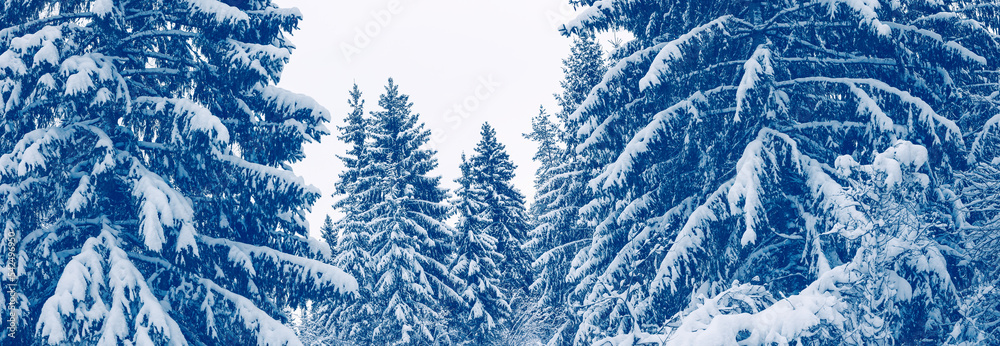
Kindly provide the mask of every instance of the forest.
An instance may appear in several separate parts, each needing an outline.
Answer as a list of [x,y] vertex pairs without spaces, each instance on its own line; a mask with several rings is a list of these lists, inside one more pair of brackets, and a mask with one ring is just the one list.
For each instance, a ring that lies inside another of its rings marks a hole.
[[[403,85],[390,78],[379,95],[365,95],[356,84],[342,95],[351,112],[334,115],[312,97],[276,86],[295,48],[291,41],[304,15],[269,0],[9,0],[0,2],[0,254],[0,345],[818,345],[999,345],[1000,334],[1000,2],[984,0],[565,0],[580,12],[557,30],[572,41],[554,108],[504,119],[528,122],[536,169],[532,186],[514,186],[516,163],[492,124],[481,125],[476,146],[465,148],[453,190],[442,179],[431,133]],[[291,168],[306,157],[306,144],[340,140],[349,150],[329,154],[345,168],[329,174],[336,191],[319,191]],[[312,226],[305,219],[322,195],[332,193],[337,213]],[[628,40],[600,42],[607,33],[627,33]],[[310,227],[319,228],[322,239],[310,238]]]

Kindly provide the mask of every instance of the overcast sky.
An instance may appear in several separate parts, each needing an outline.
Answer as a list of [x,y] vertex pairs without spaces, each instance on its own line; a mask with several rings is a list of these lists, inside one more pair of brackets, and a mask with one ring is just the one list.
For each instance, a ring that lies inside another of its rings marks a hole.
[[561,60],[569,54],[570,39],[560,36],[556,27],[573,16],[573,10],[561,0],[390,0],[358,1],[276,0],[281,7],[298,7],[305,17],[291,39],[296,48],[278,86],[314,97],[331,112],[334,120],[328,126],[335,134],[307,147],[305,161],[293,165],[295,172],[323,191],[324,197],[317,202],[308,218],[312,228],[311,235],[317,237],[325,214],[336,216],[331,206],[334,180],[343,167],[335,156],[346,151],[345,145],[335,138],[336,130],[349,110],[346,102],[351,85],[357,81],[366,99],[366,112],[374,110],[388,78],[392,77],[414,104],[414,110],[432,131],[438,150],[439,169],[434,173],[442,176],[446,187],[454,189],[461,152],[471,152],[478,141],[480,125],[487,121],[495,127],[499,138],[518,167],[515,183],[529,198],[533,193],[533,172],[537,166],[531,159],[536,146],[521,135],[530,130],[530,120],[543,104],[550,112],[556,109],[552,94],[558,92],[562,76]]

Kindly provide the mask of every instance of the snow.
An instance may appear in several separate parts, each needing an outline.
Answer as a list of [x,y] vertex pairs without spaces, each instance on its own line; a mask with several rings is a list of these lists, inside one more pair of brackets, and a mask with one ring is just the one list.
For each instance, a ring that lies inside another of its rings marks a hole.
[[107,61],[103,55],[96,53],[90,53],[83,55],[76,55],[66,58],[62,63],[60,67],[60,73],[67,78],[65,84],[65,95],[71,96],[82,93],[85,93],[95,88],[95,82],[94,77],[96,76],[98,82],[110,81],[114,79],[114,73],[112,69],[113,64]]
[[[835,325],[842,325],[845,319],[839,311],[845,305],[836,298],[836,285],[830,287],[830,283],[842,281],[842,266],[832,270],[798,294],[779,301],[761,311],[726,314],[727,306],[719,306],[720,298],[724,298],[735,292],[752,290],[754,286],[747,284],[734,287],[711,299],[706,300],[704,304],[683,318],[680,325],[675,332],[667,341],[666,345],[756,345],[776,343],[782,345],[791,344],[801,337],[809,334],[810,330],[821,323],[829,323]],[[737,343],[737,335],[742,331],[749,331],[747,338]]]
[[27,72],[27,67],[18,55],[12,50],[8,50],[0,55],[0,69],[6,69],[10,71],[14,76],[23,75]]
[[263,261],[268,270],[278,270],[284,273],[287,279],[295,279],[294,284],[299,285],[308,283],[324,287],[328,286],[335,288],[340,292],[355,292],[358,288],[358,283],[353,277],[337,267],[314,260],[288,254],[269,248],[236,242],[226,239],[213,238],[203,235],[198,235],[199,240],[213,246],[224,246],[230,249],[229,256],[230,260],[244,266],[253,275],[257,274],[252,260]]
[[[865,85],[871,88],[890,94],[919,111],[917,119],[919,124],[933,140],[935,145],[939,145],[946,141],[951,141],[954,146],[961,147],[965,146],[962,132],[954,121],[940,115],[925,101],[907,92],[891,86],[881,80],[871,79],[837,78],[820,77],[804,77],[776,83],[780,86],[786,86],[798,83],[833,83],[851,86]],[[943,140],[938,134],[938,127],[944,127],[945,133]]]
[[216,22],[227,23],[232,25],[241,24],[248,24],[249,20],[249,16],[238,8],[226,4],[217,0],[183,0],[187,3],[191,10],[212,16]]
[[889,25],[881,22],[878,18],[877,10],[880,8],[880,0],[820,0],[816,2],[829,4],[831,17],[835,13],[836,7],[840,4],[845,4],[851,8],[862,17],[862,24],[866,24],[876,33],[880,36],[885,37],[890,36],[892,31]]
[[[184,132],[196,131],[204,133],[217,142],[226,143],[230,142],[230,134],[227,128],[218,117],[213,114],[206,107],[187,99],[177,98],[139,97],[133,102],[138,105],[145,104],[151,106],[158,111],[163,111],[167,105],[171,105],[173,114],[177,117],[185,120]],[[174,140],[178,142],[184,142],[185,140],[180,133],[174,132]]]
[[914,26],[895,23],[888,23],[885,25],[897,30],[911,32],[929,38],[938,42],[965,60],[973,62],[982,65],[987,65],[987,59],[975,53],[955,41],[945,41],[941,35],[933,31],[925,29],[921,29]]
[[[766,173],[765,162],[763,156],[769,154],[762,151],[764,138],[769,133],[762,129],[757,139],[747,145],[742,156],[736,166],[737,173],[727,194],[728,201],[730,209],[736,214],[742,213],[744,215],[745,231],[740,240],[741,245],[745,246],[751,243],[755,243],[757,235],[755,230],[760,214],[764,212],[761,199],[761,193],[764,188],[761,184],[761,176]],[[767,162],[773,165],[775,162]],[[773,161],[773,154],[770,154]]]
[[[154,331],[162,333],[171,345],[185,345],[186,340],[178,325],[164,310],[145,282],[145,278],[132,263],[125,252],[118,247],[114,229],[105,228],[99,235],[86,241],[80,253],[67,264],[56,286],[55,291],[45,302],[41,309],[38,325],[39,334],[51,344],[67,342],[67,329],[73,325],[82,324],[86,329],[94,328],[100,337],[96,345],[117,345],[150,339],[145,332]],[[130,327],[137,331],[132,340],[128,340]],[[129,318],[134,307],[138,307],[136,315],[130,323]]]
[[763,75],[768,75],[773,76],[774,70],[771,61],[771,54],[770,43],[759,45],[756,49],[751,57],[744,63],[744,73],[738,86],[736,94],[737,106],[734,121],[739,122],[741,118],[741,113],[744,107],[746,97],[748,91],[755,88],[757,83],[761,81]]
[[589,187],[596,190],[603,181],[603,188],[608,189],[614,186],[621,186],[632,171],[636,159],[649,150],[649,144],[657,139],[659,133],[670,130],[670,123],[687,114],[696,118],[699,112],[696,103],[705,101],[705,97],[698,91],[686,100],[679,102],[656,114],[646,126],[635,134],[614,163],[606,167],[600,175],[589,182]]
[[895,271],[889,271],[889,277],[888,279],[896,293],[896,301],[908,301],[912,299],[913,295],[913,289],[909,282],[903,278],[898,275]]
[[858,209],[859,204],[847,195],[844,188],[824,171],[821,163],[804,155],[802,159],[803,165],[803,173],[806,178],[806,184],[813,199],[817,200],[822,211],[833,216],[835,224],[830,232],[836,232],[848,239],[855,239],[870,231],[874,226],[870,219]]
[[695,43],[694,40],[712,33],[716,30],[725,30],[725,26],[733,17],[729,15],[725,15],[693,29],[692,30],[669,42],[660,50],[645,76],[640,80],[639,84],[640,90],[644,90],[662,83],[660,76],[670,73],[671,65],[675,60],[682,58],[682,49]]
[[[259,76],[272,78],[276,81],[280,74],[280,68],[274,63],[287,61],[291,55],[290,49],[271,45],[264,45],[248,43],[230,39],[225,42],[231,47],[227,52],[227,58],[232,65],[251,69],[256,72]],[[263,64],[267,64],[272,69],[265,68]]]
[[[207,279],[200,279],[199,283],[229,302],[234,305],[235,313],[243,323],[245,328],[257,335],[257,346],[298,346],[302,345],[291,328],[272,318],[246,298],[222,287]],[[206,297],[206,311],[210,311],[213,304],[208,302],[208,297]]]
[[48,159],[47,155],[51,155],[52,147],[57,145],[64,138],[65,130],[58,128],[44,128],[32,131],[24,135],[11,152],[0,156],[0,173],[7,175],[16,172],[17,176],[23,177],[39,168],[45,169],[47,165],[46,163]]
[[1000,157],[995,158],[983,157],[977,157],[980,155],[983,148],[983,138],[988,135],[1000,135],[1000,113],[992,117],[983,125],[982,130],[978,132],[971,148],[970,149],[970,154],[975,156],[978,160],[984,160],[982,161],[1000,159]]
[[90,4],[90,12],[95,13],[98,17],[102,18],[106,17],[107,14],[111,13],[114,8],[113,0],[96,0]]
[[[633,66],[638,65],[645,61],[655,52],[659,52],[668,43],[661,43],[656,45],[642,50],[622,59],[616,63],[606,72],[602,79],[588,94],[586,98],[568,118],[573,121],[579,121],[585,111],[594,107],[600,100],[603,93],[608,91],[609,86],[614,79],[622,77],[626,69]],[[589,123],[582,126],[578,133],[580,135],[587,135],[592,130],[594,125]]]
[[312,98],[303,94],[299,94],[280,88],[272,86],[267,86],[257,89],[265,101],[273,105],[280,113],[289,114],[295,114],[306,109],[310,111],[310,117],[317,122],[330,121],[331,117],[329,111]]
[[876,156],[872,163],[871,168],[886,175],[883,182],[888,186],[893,186],[902,182],[903,178],[903,167],[908,166],[914,169],[918,169],[926,163],[928,159],[927,149],[922,146],[913,144],[908,141],[899,140],[891,147]]
[[718,213],[717,210],[724,206],[722,198],[732,185],[732,180],[721,186],[707,199],[705,203],[696,208],[690,215],[660,264],[654,279],[650,285],[650,291],[654,292],[669,289],[671,293],[677,292],[677,281],[685,279],[681,267],[685,261],[692,260],[693,252],[702,248],[710,231],[709,223],[717,221],[728,215]]
[[231,155],[218,155],[218,159],[228,163],[244,171],[251,180],[246,183],[252,186],[256,189],[267,191],[287,191],[290,189],[303,189],[305,192],[318,194],[322,192],[314,186],[306,184],[304,179],[296,175],[291,171],[253,163]]
[[67,202],[66,210],[72,213],[82,210],[89,202],[90,192],[91,188],[90,183],[90,175],[85,175],[80,178],[80,182]]
[[[575,18],[571,20],[563,26],[563,30],[570,31],[576,31],[583,30],[588,26],[587,24],[592,23],[601,19],[606,18],[606,13],[612,10],[618,0],[597,0]],[[624,1],[630,3],[633,1]]]
[[865,91],[853,84],[849,84],[850,89],[854,95],[858,98],[858,114],[870,114],[870,122],[869,127],[872,127],[880,133],[888,134],[891,141],[895,141],[897,137],[895,132],[893,120],[889,117],[873,98]]
[[163,227],[174,227],[178,221],[184,223],[191,223],[194,212],[190,201],[164,181],[159,175],[149,171],[136,160],[135,160],[130,171],[130,177],[133,181],[132,195],[140,199],[140,228],[146,246],[150,251],[159,252],[166,241]]
[[24,75],[27,71],[27,67],[23,60],[24,56],[32,49],[36,47],[41,47],[35,55],[34,62],[36,64],[41,61],[45,61],[55,64],[58,62],[58,52],[53,44],[58,39],[62,38],[62,32],[59,27],[53,26],[46,26],[36,32],[14,38],[9,41],[9,48],[2,54],[0,54],[0,70],[7,69],[11,71],[14,76]]

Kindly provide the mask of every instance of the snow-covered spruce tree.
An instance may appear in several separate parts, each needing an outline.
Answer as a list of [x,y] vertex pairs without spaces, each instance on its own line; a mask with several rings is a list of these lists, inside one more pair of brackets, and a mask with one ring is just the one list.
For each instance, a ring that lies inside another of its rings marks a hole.
[[[569,277],[579,283],[573,301],[582,316],[573,343],[628,343],[647,336],[676,343],[714,336],[718,342],[768,343],[798,340],[861,343],[883,338],[903,342],[958,342],[979,337],[953,332],[964,318],[957,295],[972,283],[958,273],[968,268],[955,219],[964,212],[954,206],[954,172],[967,169],[980,158],[971,154],[964,133],[979,133],[997,108],[992,101],[998,60],[995,4],[984,1],[664,1],[656,3],[601,0],[567,25],[566,32],[627,31],[637,37],[613,54],[620,57],[569,120],[581,122],[579,154],[603,170],[589,185],[594,198],[580,211],[594,228],[592,241],[576,259]],[[904,189],[871,176],[891,161],[927,178],[926,184],[910,184]],[[697,322],[686,323],[707,311],[697,307],[719,299],[721,293],[757,297],[751,305],[717,310]],[[920,206],[896,217],[909,223],[900,226],[883,205]],[[892,310],[870,311],[857,307],[859,302]],[[867,186],[877,198],[853,193]],[[924,151],[926,158],[897,156]],[[850,174],[856,168],[868,173]]]
[[[566,279],[572,262],[579,250],[589,243],[589,233],[579,217],[579,209],[587,200],[586,184],[596,173],[592,166],[585,164],[575,150],[578,143],[576,133],[582,124],[578,121],[573,121],[568,118],[586,97],[589,90],[597,85],[606,70],[601,47],[592,36],[585,33],[574,38],[570,56],[563,60],[564,79],[561,83],[563,91],[555,96],[561,108],[556,115],[560,123],[551,125],[550,129],[535,128],[531,139],[540,143],[535,160],[554,158],[549,162],[542,162],[544,173],[540,170],[536,178],[536,195],[531,211],[536,226],[529,233],[530,239],[526,246],[534,252],[536,258],[532,265],[536,275],[531,290],[540,296],[540,304],[557,318],[554,322],[560,324],[556,334],[573,333],[577,320],[573,312],[567,309],[566,300],[573,287]],[[557,150],[548,146],[555,146],[561,150],[556,157],[549,151]],[[552,140],[553,144],[543,144],[547,140]]]
[[497,339],[500,328],[510,314],[509,296],[504,288],[500,288],[502,273],[498,266],[504,261],[504,257],[497,252],[497,239],[488,233],[488,226],[491,222],[486,217],[485,211],[488,207],[485,203],[487,193],[476,181],[474,169],[463,154],[461,168],[462,176],[455,181],[460,185],[453,204],[459,216],[455,239],[458,254],[451,266],[451,273],[464,282],[464,287],[458,291],[466,303],[465,311],[457,311],[453,318],[455,326],[466,337],[458,342],[476,345],[486,345]]
[[[523,137],[537,143],[537,148],[532,159],[539,163],[539,167],[535,170],[534,186],[537,191],[543,190],[547,182],[551,180],[555,175],[560,160],[563,155],[564,151],[562,147],[561,132],[557,124],[552,122],[551,116],[547,112],[544,107],[540,107],[538,115],[532,118],[532,131],[528,133],[523,134]],[[533,220],[536,220],[545,213],[545,204],[541,203],[532,203],[529,209],[529,213]]]
[[310,98],[274,87],[292,49],[285,36],[296,27],[301,15],[294,9],[280,9],[269,1],[230,2],[189,1],[10,1],[0,4],[0,158],[0,223],[4,229],[4,244],[12,244],[16,259],[12,296],[4,285],[0,312],[6,318],[15,313],[18,322],[0,335],[1,344],[184,345],[188,344],[299,345],[282,310],[334,292],[355,290],[356,282],[339,269],[312,259],[329,249],[309,239],[304,214],[320,193],[292,173],[287,164],[303,158],[302,145],[326,135],[327,112]]
[[376,314],[373,320],[372,343],[378,345],[447,343],[447,312],[459,309],[464,302],[455,290],[458,280],[451,275],[444,263],[449,255],[454,254],[453,230],[443,222],[451,214],[450,206],[446,203],[447,191],[439,186],[440,178],[428,175],[437,165],[433,150],[424,148],[431,134],[411,111],[412,104],[408,96],[400,93],[391,78],[379,100],[380,110],[372,113],[366,162],[359,178],[359,188],[353,191],[372,206],[362,216],[372,234],[369,247],[371,259],[369,280],[372,286],[371,310]]
[[348,101],[351,111],[344,120],[345,124],[338,127],[340,140],[350,147],[345,155],[337,156],[345,166],[334,185],[336,201],[334,207],[344,216],[335,223],[328,218],[323,228],[323,237],[333,249],[333,264],[355,277],[359,284],[357,294],[340,296],[316,304],[309,323],[324,326],[332,338],[343,340],[357,340],[361,342],[371,339],[372,322],[377,313],[373,309],[371,301],[372,281],[370,277],[371,267],[369,217],[364,213],[371,209],[371,200],[361,193],[366,187],[361,178],[366,164],[369,120],[364,114],[364,102],[361,91],[355,83],[350,93]]
[[[979,264],[977,275],[978,283],[968,288],[964,295],[964,306],[972,323],[969,323],[967,333],[984,333],[986,337],[982,344],[1000,344],[1000,115],[995,115],[983,128],[974,141],[972,153],[979,158],[979,162],[973,169],[959,173],[956,191],[959,199],[958,208],[964,211],[960,221],[970,259]],[[1000,101],[993,98],[994,102]]]
[[331,217],[327,215],[324,220],[324,222],[320,229],[320,233],[323,240],[327,242],[327,244],[331,246],[331,249],[336,243],[336,239],[337,231],[334,223]]
[[531,266],[531,256],[523,247],[527,237],[527,231],[531,228],[525,208],[523,195],[511,183],[516,168],[506,151],[506,147],[497,141],[495,130],[487,123],[481,127],[481,139],[476,146],[474,155],[469,159],[472,183],[483,192],[481,201],[485,207],[479,212],[485,221],[484,228],[488,234],[496,239],[496,249],[503,259],[498,265],[500,271],[504,274],[501,280],[501,286],[511,294],[517,291],[526,292],[532,281]]

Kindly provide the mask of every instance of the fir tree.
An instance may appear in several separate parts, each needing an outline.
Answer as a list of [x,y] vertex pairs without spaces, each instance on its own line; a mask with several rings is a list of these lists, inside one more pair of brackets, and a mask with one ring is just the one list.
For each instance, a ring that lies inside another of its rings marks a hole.
[[302,145],[326,134],[327,112],[310,98],[274,87],[292,48],[286,37],[301,19],[297,10],[277,8],[271,1],[229,2],[203,1],[21,1],[0,3],[0,158],[0,225],[4,225],[4,245],[10,244],[16,258],[7,283],[16,287],[14,297],[3,289],[0,315],[18,317],[0,337],[1,344],[299,345],[283,311],[337,291],[355,290],[355,281],[339,269],[315,260],[328,249],[309,239],[304,215],[320,193],[292,173],[287,165],[303,158]]
[[[567,306],[569,292],[573,289],[569,275],[572,261],[589,242],[589,232],[580,217],[580,209],[588,199],[586,184],[596,173],[593,164],[584,161],[585,157],[578,155],[576,147],[580,144],[577,133],[585,123],[573,114],[579,105],[599,82],[606,69],[601,47],[589,33],[582,33],[575,38],[570,56],[563,60],[564,79],[560,82],[564,92],[555,96],[561,108],[557,115],[562,125],[545,125],[549,120],[539,119],[532,138],[540,144],[534,160],[547,160],[536,174],[536,197],[531,209],[537,225],[530,231],[528,247],[537,254],[533,267],[537,274],[532,285],[533,290],[541,295],[540,304],[558,312],[556,322],[561,324],[551,344],[564,344],[568,333],[572,333],[578,321],[576,313]],[[561,150],[556,158],[552,158],[552,145],[544,141],[555,141]],[[546,138],[552,135],[556,138]]]
[[324,241],[332,248],[336,246],[338,237],[336,228],[332,219],[329,215],[326,215],[324,222],[320,229],[321,236]]
[[[534,185],[536,191],[542,191],[546,189],[546,183],[554,178],[556,174],[556,168],[559,167],[561,158],[564,156],[564,151],[561,147],[561,133],[557,124],[553,123],[550,116],[543,107],[540,107],[539,114],[532,118],[532,132],[523,134],[524,138],[536,142],[538,147],[532,159],[540,164],[535,172]],[[545,212],[545,204],[537,202],[531,204],[529,213],[533,220],[538,220]],[[531,245],[531,249],[537,246]]]
[[524,196],[510,183],[514,176],[515,166],[506,152],[505,146],[497,141],[495,130],[487,123],[482,126],[481,133],[482,138],[475,148],[475,153],[470,160],[473,183],[483,191],[482,202],[484,206],[481,217],[486,221],[485,228],[487,233],[496,239],[497,250],[503,257],[503,262],[498,264],[504,275],[500,285],[509,291],[527,291],[532,279],[530,269],[530,255],[522,248],[527,237],[526,233],[530,228],[524,206]]
[[372,233],[370,244],[371,253],[372,309],[377,315],[373,323],[373,343],[382,345],[401,344],[428,344],[434,342],[445,342],[447,311],[462,305],[462,298],[455,292],[456,280],[442,263],[454,252],[452,240],[453,230],[443,222],[452,211],[445,201],[448,192],[439,186],[440,178],[428,175],[437,165],[433,150],[425,149],[430,133],[411,111],[412,104],[390,79],[379,101],[380,110],[372,113],[371,140],[366,164],[358,184],[366,189],[353,192],[371,202],[371,208],[362,215]]
[[327,301],[319,304],[313,318],[318,319],[336,338],[364,342],[370,339],[373,326],[372,321],[377,315],[372,304],[372,260],[369,241],[371,234],[368,222],[372,221],[366,213],[371,207],[371,200],[366,198],[362,179],[367,162],[368,128],[369,121],[364,115],[364,100],[356,83],[350,92],[348,101],[351,111],[345,119],[345,125],[338,127],[340,134],[338,138],[350,147],[346,155],[338,156],[345,166],[335,184],[335,198],[340,197],[333,206],[344,216],[331,227],[329,236],[323,234],[334,249],[335,255],[333,263],[355,277],[359,283],[359,289],[356,295]]
[[890,343],[977,341],[978,333],[965,333],[968,315],[958,308],[957,293],[974,284],[960,274],[972,269],[959,249],[962,210],[953,209],[954,171],[963,171],[982,157],[965,143],[966,134],[984,133],[997,107],[991,99],[999,54],[994,6],[975,1],[780,1],[776,2],[670,1],[638,7],[634,1],[597,2],[565,27],[567,33],[624,30],[636,37],[613,53],[617,61],[569,119],[580,121],[580,159],[599,173],[587,183],[592,195],[581,213],[594,230],[588,246],[578,254],[569,278],[578,284],[572,299],[582,317],[573,340],[574,344],[627,343],[659,339],[674,344],[805,342]]
[[462,176],[456,180],[460,185],[454,204],[459,216],[458,226],[456,233],[457,256],[452,265],[451,273],[464,282],[464,288],[459,292],[467,305],[467,311],[462,311],[454,316],[456,322],[468,337],[461,341],[476,345],[484,345],[496,340],[503,324],[510,314],[510,310],[508,294],[500,286],[502,274],[500,267],[504,260],[503,256],[497,252],[497,239],[488,233],[488,226],[491,222],[486,216],[485,211],[490,207],[484,202],[488,192],[483,190],[476,181],[474,170],[463,154],[461,168]]

